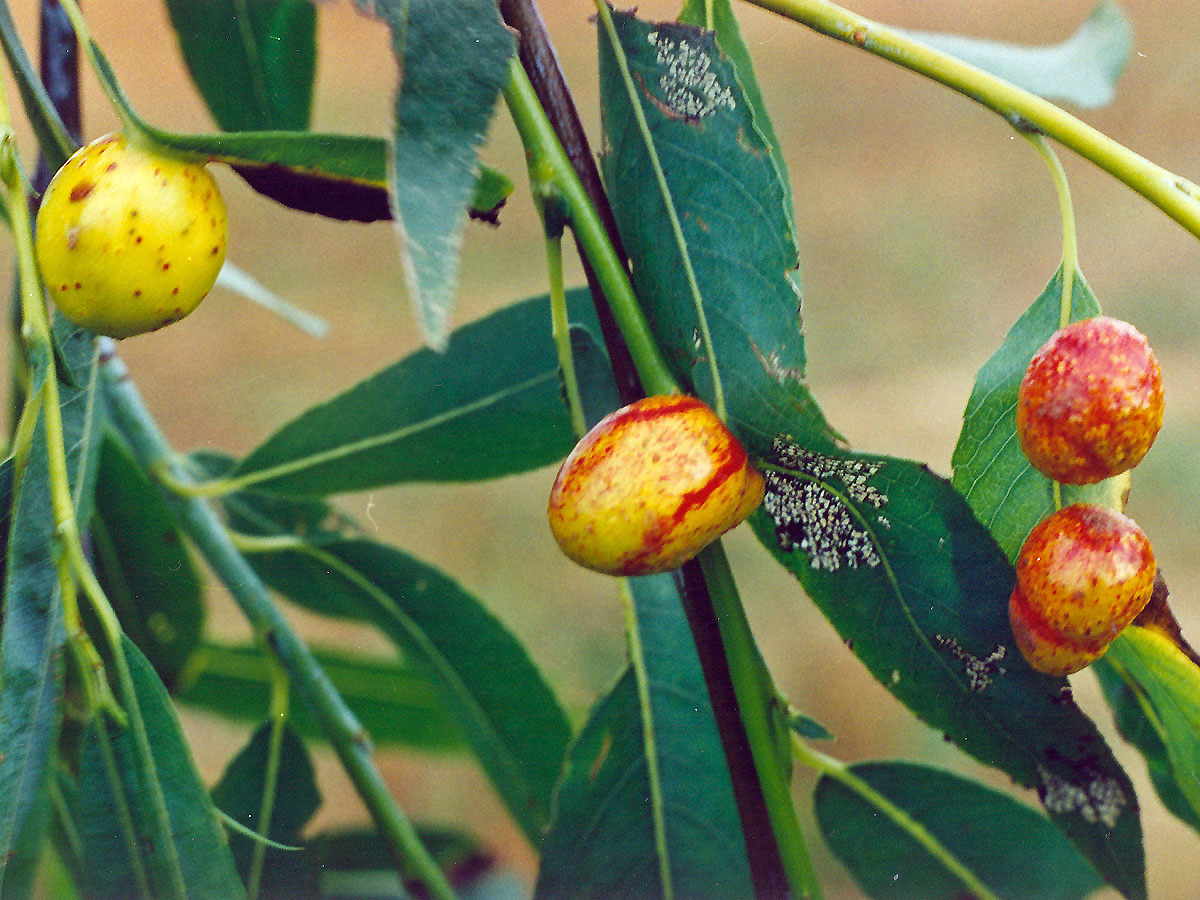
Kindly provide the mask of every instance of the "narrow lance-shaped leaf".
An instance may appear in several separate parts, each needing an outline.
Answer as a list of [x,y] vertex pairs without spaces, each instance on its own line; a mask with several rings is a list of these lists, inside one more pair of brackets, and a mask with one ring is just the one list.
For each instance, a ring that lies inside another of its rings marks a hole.
[[[278,764],[269,829],[264,828],[261,811],[267,775],[271,764],[273,723],[267,722],[256,730],[250,740],[230,763],[212,791],[213,804],[231,819],[276,843],[294,847],[300,843],[301,831],[320,807],[321,799],[312,763],[301,740],[288,725],[283,725],[277,753]],[[268,847],[265,852],[265,867],[277,884],[283,884],[291,868],[300,864],[300,854]],[[255,846],[247,835],[230,833],[230,846],[239,872],[244,880],[249,869]]]
[[[883,761],[849,766],[849,772],[913,819],[962,865],[1003,900],[1084,900],[1104,885],[1098,873],[1048,820],[1005,795],[964,778],[924,766]],[[902,896],[908,900],[958,900],[970,895],[960,878],[866,796],[827,774],[817,784],[814,809],[823,835],[832,852],[845,864],[867,895],[880,900]]]
[[[261,131],[211,135],[184,135],[150,128],[154,142],[178,152],[192,154],[230,165],[253,189],[293,209],[341,220],[369,222],[391,219],[393,214],[388,195],[388,142],[373,137],[312,132]],[[488,166],[480,166],[463,208],[467,215],[495,223],[499,210],[515,187],[506,175]]]
[[1039,791],[1047,810],[1110,881],[1133,897],[1145,897],[1140,828],[1132,786],[1092,724],[1070,700],[1066,682],[1037,675],[1012,648],[1006,607],[1013,576],[1011,566],[953,488],[917,463],[852,455],[841,449],[801,380],[805,353],[787,273],[796,263],[776,167],[769,165],[733,73],[708,36],[685,26],[641,23],[626,14],[613,14],[613,36],[604,26],[600,41],[602,102],[610,151],[605,163],[619,225],[659,340],[688,385],[711,403],[723,399],[730,423],[754,455],[767,458],[770,515],[755,516],[757,534],[790,570],[880,681],[921,716],[969,752]]
[[13,468],[10,460],[4,467],[8,490],[5,500],[12,505],[7,546],[2,637],[0,641],[0,768],[0,883],[2,887],[8,860],[35,809],[45,779],[53,768],[50,764],[59,727],[62,680],[61,652],[64,638],[57,572],[55,565],[53,514],[51,509],[44,429],[39,421],[29,458],[22,472],[17,493],[13,495]]
[[[382,139],[364,136],[288,131],[259,131],[218,134],[180,134],[157,128],[141,119],[130,103],[104,53],[93,41],[89,46],[97,62],[97,75],[103,88],[124,119],[135,124],[147,141],[180,154],[226,163],[240,173],[255,190],[299,210],[350,221],[374,221],[393,217],[388,197],[390,143]],[[459,211],[470,206],[470,214],[494,222],[497,210],[514,187],[506,175],[480,166]]]
[[316,7],[308,0],[258,0],[252,3],[217,0],[166,0],[166,6],[189,72],[219,126],[225,131],[277,130],[299,130],[308,127],[312,101],[316,56]]
[[[953,483],[1011,560],[1015,559],[1032,526],[1054,510],[1053,481],[1031,467],[1016,438],[1016,410],[1019,385],[1032,357],[1059,327],[1064,272],[1058,271],[1041,294],[1012,327],[1004,341],[979,371],[964,414],[964,424],[952,457]],[[1118,477],[1090,486],[1062,486],[1062,503],[1091,502],[1118,508],[1129,479]],[[1100,314],[1099,304],[1081,273],[1074,273],[1069,321],[1078,321]]]
[[[686,0],[678,17],[680,22],[694,25],[714,31],[720,48],[733,64],[746,101],[752,109],[754,121],[771,148],[770,158],[779,171],[779,182],[784,192],[784,211],[795,232],[793,199],[782,146],[777,136],[759,87],[750,52],[744,41],[730,0]],[[799,285],[799,269],[791,278]]]
[[425,673],[513,817],[532,841],[537,842],[548,821],[550,792],[557,777],[569,733],[567,721],[551,691],[514,637],[473,597],[440,572],[395,549],[365,540],[347,540],[321,545],[322,557],[305,559],[302,554],[280,554],[251,560],[267,581],[289,597],[325,607],[342,600],[344,610],[375,624],[407,654]]
[[[245,458],[231,474],[239,483],[276,493],[295,495],[325,495],[409,481],[454,481],[492,478],[548,465],[568,454],[575,440],[562,398],[547,298],[539,298],[514,305],[454,331],[443,354],[421,349],[338,396],[298,416]],[[590,309],[585,291],[572,291],[569,300],[572,319],[587,322]]]
[[911,710],[971,755],[1008,773],[1017,783],[1036,789],[1047,812],[1111,884],[1131,898],[1145,898],[1141,832],[1133,786],[1093,724],[1074,703],[1067,681],[1032,671],[1013,644],[1006,608],[1014,577],[1011,565],[954,488],[921,465],[903,460],[846,453],[822,455],[782,440],[764,466],[768,486],[763,511],[752,519],[758,537],[797,578],[872,674]]
[[574,747],[556,797],[556,817],[545,840],[535,900],[614,898],[744,898],[754,895],[745,847],[729,774],[692,635],[671,575],[632,579],[635,663],[595,709]]
[[73,152],[74,142],[40,78],[38,71],[26,52],[7,3],[0,3],[0,45],[3,49],[22,101],[22,106],[37,139],[39,149],[52,169],[57,169]]
[[389,181],[404,270],[419,322],[429,344],[439,348],[445,343],[447,323],[456,291],[461,232],[476,176],[477,154],[508,73],[515,45],[492,0],[460,0],[451,4],[437,0],[355,0],[359,8],[385,21],[392,32],[393,47],[401,77],[395,104],[395,131]]
[[[43,411],[39,416],[23,471],[16,472],[11,461],[4,464],[3,479],[7,540],[5,560],[3,629],[0,639],[0,799],[0,883],[11,852],[35,810],[44,780],[52,770],[51,762],[60,719],[64,631],[59,586],[57,536]],[[97,408],[88,375],[92,344],[91,336],[59,319],[54,327],[54,368],[46,358],[34,358],[29,401],[41,404],[47,377],[58,381],[65,459],[77,517],[84,521],[92,509],[99,436],[104,422],[103,410]]]
[[766,452],[773,437],[787,429],[806,444],[832,449],[836,440],[803,382],[805,355],[797,288],[791,276],[799,266],[789,212],[790,194],[731,61],[720,52],[711,33],[688,25],[642,22],[625,13],[611,13],[612,35],[601,17],[600,78],[603,123],[608,148],[603,167],[622,241],[631,258],[636,289],[660,344],[683,384],[719,411],[752,451]]
[[[314,648],[314,657],[377,746],[401,745],[427,751],[460,751],[464,745],[455,725],[447,715],[427,677],[404,662],[374,659],[323,648]],[[204,643],[195,651],[185,670],[176,697],[177,701],[233,720],[253,722],[265,720],[270,708],[271,670],[261,647]],[[288,721],[306,738],[327,739],[305,704],[292,695]]]
[[[84,895],[95,900],[125,900],[139,895],[131,858],[134,854],[143,860],[154,896],[173,896],[163,880],[163,849],[157,845],[151,822],[151,785],[128,729],[115,726],[101,716],[91,721],[80,748],[77,826],[84,853]],[[123,647],[151,747],[183,880],[189,896],[230,898],[236,900],[245,896],[211,801],[197,771],[162,683],[135,645],[125,639]],[[123,804],[132,816],[133,846],[126,843],[118,811]],[[107,729],[116,769],[109,771],[98,729]]]

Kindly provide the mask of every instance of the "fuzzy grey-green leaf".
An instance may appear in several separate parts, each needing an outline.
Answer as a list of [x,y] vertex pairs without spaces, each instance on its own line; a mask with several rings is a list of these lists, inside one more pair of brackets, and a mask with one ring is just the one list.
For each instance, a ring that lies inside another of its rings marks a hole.
[[1133,53],[1133,31],[1131,23],[1118,4],[1105,0],[1098,5],[1076,32],[1062,42],[1043,46],[1026,46],[958,35],[921,32],[908,32],[911,37],[1047,99],[1072,103],[1088,109],[1103,106],[1112,101],[1117,83]]
[[478,165],[477,154],[508,73],[515,45],[492,0],[356,0],[358,7],[388,24],[400,73],[400,85],[395,104],[395,127],[390,177],[391,195],[408,287],[426,340],[437,349],[443,347],[457,284],[458,260],[466,209],[474,189]]

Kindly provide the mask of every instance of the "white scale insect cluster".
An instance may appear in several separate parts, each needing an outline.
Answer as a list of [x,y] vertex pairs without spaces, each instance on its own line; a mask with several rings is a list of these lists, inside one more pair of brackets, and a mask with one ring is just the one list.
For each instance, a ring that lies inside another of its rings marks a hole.
[[1122,810],[1128,803],[1125,793],[1114,778],[1098,774],[1088,780],[1086,789],[1049,770],[1042,766],[1038,766],[1038,774],[1042,784],[1042,802],[1047,811],[1053,814],[1064,814],[1079,813],[1088,824],[1099,822],[1110,828],[1114,827]]
[[685,118],[694,119],[710,116],[720,108],[736,109],[736,102],[729,87],[721,85],[715,73],[711,71],[711,61],[702,48],[683,40],[668,38],[655,29],[647,34],[648,41],[656,50],[656,62],[668,69],[659,76],[658,85],[666,104],[672,111]]
[[[835,572],[845,565],[851,568],[879,566],[881,559],[866,525],[849,506],[844,498],[879,509],[886,505],[888,498],[868,483],[882,465],[858,460],[832,458],[808,451],[777,437],[771,445],[776,463],[788,472],[765,469],[766,491],[763,506],[774,522],[777,542],[782,550],[789,551],[798,548],[806,554],[813,569]],[[891,527],[887,519],[879,514],[874,520],[880,527]]]
[[993,676],[1006,674],[1006,669],[1000,665],[1007,653],[1007,647],[998,644],[987,657],[980,658],[969,653],[953,638],[940,634],[933,634],[933,641],[946,650],[964,665],[969,689],[973,692],[979,693],[991,686],[994,680]]

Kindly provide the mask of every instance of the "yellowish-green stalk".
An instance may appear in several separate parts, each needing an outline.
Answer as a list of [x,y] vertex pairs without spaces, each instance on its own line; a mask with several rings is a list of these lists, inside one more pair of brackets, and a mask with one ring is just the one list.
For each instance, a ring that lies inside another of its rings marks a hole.
[[618,578],[617,585],[622,605],[627,645],[634,674],[641,715],[644,750],[650,794],[650,803],[657,860],[663,900],[673,900],[674,894],[670,852],[667,843],[664,800],[657,742],[657,732],[651,702],[649,679],[633,593],[628,578]]
[[561,233],[557,235],[547,235],[545,240],[552,323],[552,333],[555,344],[573,430],[576,438],[580,438],[588,431],[574,360],[574,356],[571,344],[568,315],[564,286]]
[[[268,715],[270,728],[267,764],[264,776],[262,796],[257,823],[259,832],[264,838],[269,836],[278,787],[282,748],[282,742],[290,708],[290,685],[286,673],[278,661],[271,654],[265,654],[270,675],[270,705]],[[248,900],[257,900],[261,887],[267,845],[261,841],[255,841],[246,886]]]

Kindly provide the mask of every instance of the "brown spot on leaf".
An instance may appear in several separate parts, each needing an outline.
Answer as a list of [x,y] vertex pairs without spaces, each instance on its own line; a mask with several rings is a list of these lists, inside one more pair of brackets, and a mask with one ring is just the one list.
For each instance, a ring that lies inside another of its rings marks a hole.
[[590,767],[588,777],[590,781],[594,781],[598,775],[611,750],[613,742],[611,733],[606,732],[601,743],[601,745]]

